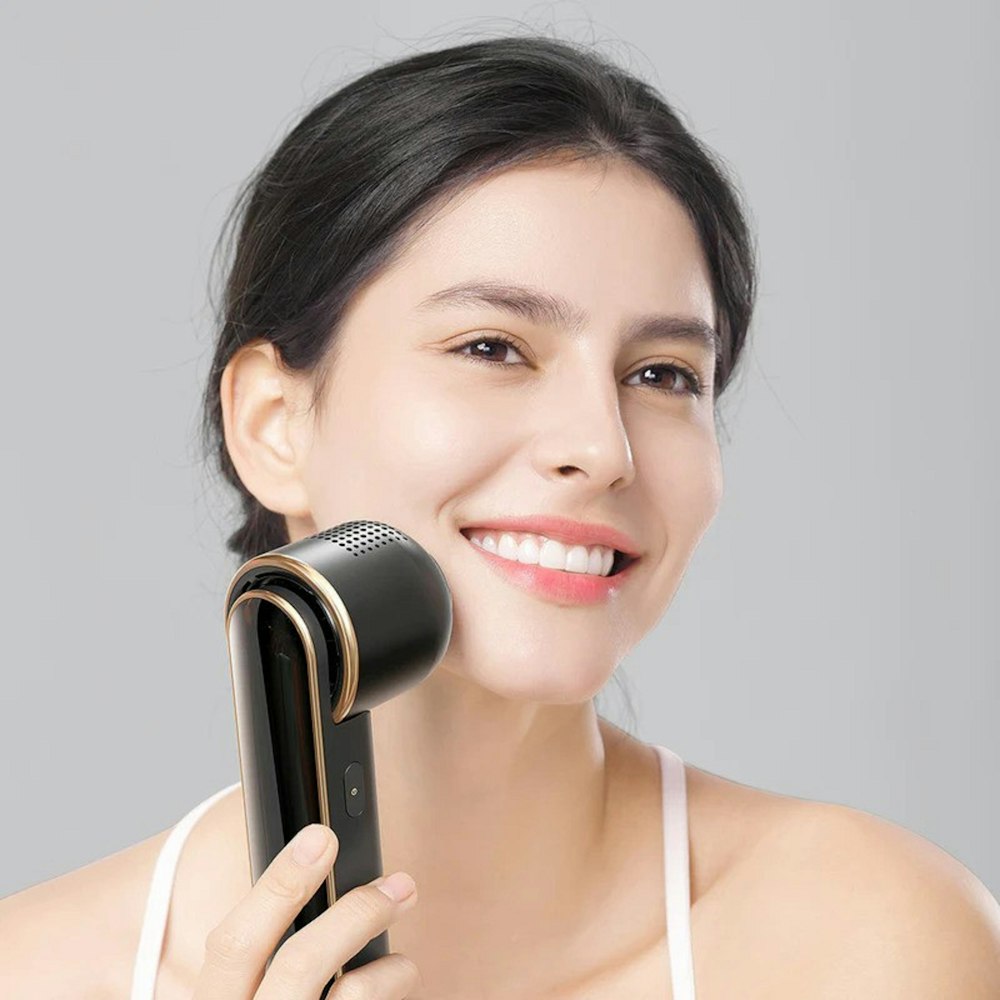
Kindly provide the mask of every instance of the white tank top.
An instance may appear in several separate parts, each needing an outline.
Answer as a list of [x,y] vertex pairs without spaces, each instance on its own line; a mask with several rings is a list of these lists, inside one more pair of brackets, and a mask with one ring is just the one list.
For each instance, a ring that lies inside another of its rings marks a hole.
[[[696,1000],[690,922],[689,850],[686,785],[684,763],[675,752],[665,747],[654,745],[660,756],[663,812],[663,842],[665,881],[665,903],[672,1000]],[[163,942],[172,887],[181,849],[194,824],[215,802],[238,787],[240,781],[222,789],[197,805],[176,824],[162,846],[151,880],[133,973],[131,1000],[154,1000],[154,988]]]

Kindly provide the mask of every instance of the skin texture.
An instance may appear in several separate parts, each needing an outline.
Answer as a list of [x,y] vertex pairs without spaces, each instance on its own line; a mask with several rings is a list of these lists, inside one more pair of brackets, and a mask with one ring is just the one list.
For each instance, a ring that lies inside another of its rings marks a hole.
[[[417,883],[418,903],[390,928],[391,947],[417,962],[424,984],[415,1000],[670,998],[664,899],[659,761],[654,750],[596,716],[592,700],[620,662],[662,617],[722,499],[722,473],[711,402],[712,355],[690,343],[622,344],[621,331],[632,316],[656,311],[715,321],[704,258],[684,210],[657,182],[627,164],[547,163],[512,169],[470,188],[431,219],[400,261],[360,291],[346,316],[322,408],[310,412],[311,379],[284,370],[269,343],[248,344],[230,363],[221,382],[227,446],[242,480],[265,506],[286,516],[292,540],[352,518],[384,519],[414,537],[442,566],[454,595],[454,630],[448,653],[426,681],[373,711],[384,871],[409,871]],[[847,807],[775,795],[688,766],[693,947],[699,1000],[882,998],[987,1000],[1000,994],[1000,907],[971,872],[937,846],[884,820]],[[0,995],[120,997],[127,993],[153,862],[169,830],[115,855],[0,902],[0,936],[15,959],[0,974]],[[458,529],[496,515],[552,513],[613,524],[631,534],[643,556],[626,583],[603,604],[575,607],[528,594],[495,575]],[[205,813],[185,845],[177,872],[157,990],[158,1000],[189,996],[204,956],[205,937],[251,888],[240,789]],[[579,334],[479,307],[422,312],[417,303],[433,292],[470,278],[523,282],[564,297],[588,314]],[[699,374],[707,395],[694,397],[679,374],[648,381],[641,372],[654,363],[682,363]],[[500,333],[515,338],[516,348],[492,345],[493,364],[475,360],[469,343]],[[663,647],[662,670],[685,670]]]

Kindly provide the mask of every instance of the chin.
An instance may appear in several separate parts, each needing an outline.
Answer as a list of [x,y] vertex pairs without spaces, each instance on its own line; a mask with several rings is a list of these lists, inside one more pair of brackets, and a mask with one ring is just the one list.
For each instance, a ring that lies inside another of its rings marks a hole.
[[582,704],[593,698],[608,683],[613,671],[606,663],[589,670],[581,669],[580,662],[559,661],[535,653],[527,660],[519,659],[513,651],[509,658],[503,659],[497,657],[496,649],[491,654],[463,659],[449,657],[435,668],[461,677],[502,698],[514,701],[550,704]]

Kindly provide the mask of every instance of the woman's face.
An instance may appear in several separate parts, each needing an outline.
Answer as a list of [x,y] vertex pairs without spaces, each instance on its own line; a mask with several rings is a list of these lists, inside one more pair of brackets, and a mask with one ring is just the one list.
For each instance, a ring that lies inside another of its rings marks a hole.
[[[292,541],[350,519],[383,520],[410,535],[438,561],[453,593],[452,644],[438,668],[456,672],[507,698],[556,703],[585,702],[605,684],[619,662],[666,611],[693,552],[722,500],[722,473],[713,414],[713,349],[692,340],[624,341],[632,318],[656,313],[715,322],[708,272],[694,229],[677,201],[647,174],[623,164],[548,163],[516,167],[472,186],[447,204],[392,267],[359,291],[346,314],[319,416],[303,417],[298,429],[298,472],[309,509],[288,520]],[[619,587],[597,603],[582,604],[540,596],[500,575],[459,529],[502,517],[540,514],[608,524],[629,534],[641,555]],[[583,316],[579,329],[473,302],[421,305],[428,297],[459,283],[471,281],[523,285],[563,299]],[[698,374],[704,394],[696,397],[685,375],[653,364],[681,364]],[[499,334],[513,339],[514,347],[490,341]]]

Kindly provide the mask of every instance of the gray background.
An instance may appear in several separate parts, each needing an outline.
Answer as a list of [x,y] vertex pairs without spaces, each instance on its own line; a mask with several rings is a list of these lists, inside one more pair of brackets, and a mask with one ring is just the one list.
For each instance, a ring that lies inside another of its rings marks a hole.
[[[212,333],[206,293],[210,249],[239,183],[317,98],[357,74],[399,54],[522,29],[592,42],[652,81],[738,174],[760,239],[761,287],[746,370],[723,405],[724,502],[667,614],[622,666],[643,740],[669,745],[694,765],[759,788],[861,808],[918,832],[961,860],[996,894],[1000,891],[996,629],[998,472],[996,303],[998,6],[994,3],[733,3],[495,5],[472,17],[460,4],[75,4],[6,6],[0,29],[3,117],[4,522],[3,831],[0,896],[56,876],[151,836],[239,775],[221,607],[234,564],[222,546],[232,519],[200,463],[195,435],[198,393],[207,370]],[[626,703],[613,682],[598,702],[603,714],[630,728]]]

